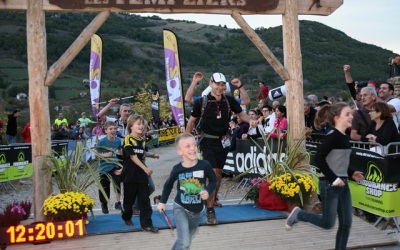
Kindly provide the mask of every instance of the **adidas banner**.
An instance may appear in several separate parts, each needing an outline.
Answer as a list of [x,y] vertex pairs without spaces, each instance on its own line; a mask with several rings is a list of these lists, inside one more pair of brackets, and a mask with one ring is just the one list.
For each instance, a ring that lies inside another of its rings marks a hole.
[[285,97],[286,95],[286,87],[287,86],[283,85],[279,87],[274,89],[270,90],[268,96],[269,94],[269,99],[272,100],[273,100],[277,99],[281,97]]

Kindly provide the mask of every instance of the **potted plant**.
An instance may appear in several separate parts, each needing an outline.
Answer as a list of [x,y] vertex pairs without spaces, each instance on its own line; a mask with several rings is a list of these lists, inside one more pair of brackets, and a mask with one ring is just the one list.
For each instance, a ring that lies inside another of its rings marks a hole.
[[249,191],[245,194],[244,199],[253,201],[257,207],[258,205],[259,191],[259,187],[261,183],[265,182],[266,180],[260,177],[255,177],[257,178],[252,178],[250,181],[251,185],[252,185]]
[[[262,166],[254,166],[236,178],[242,177],[255,170],[255,169],[259,172],[260,178],[266,181],[266,183],[262,183],[259,187],[259,192],[264,191],[270,187],[270,182],[277,177],[288,174],[292,176],[296,176],[297,173],[306,176],[312,175],[310,161],[310,154],[304,148],[305,138],[296,141],[290,145],[286,143],[286,139],[281,139],[280,132],[277,128],[278,139],[274,139],[270,138],[270,134],[266,136],[262,132],[262,138],[265,145],[261,145],[256,141],[252,139],[258,148],[265,154],[266,164]],[[303,190],[299,189],[297,196],[300,202],[302,206],[305,199],[303,198],[309,194],[303,194]],[[254,191],[252,186],[249,191],[250,193]],[[246,198],[247,193],[242,200]],[[259,171],[260,168],[264,171]],[[260,204],[262,206],[261,201]],[[273,156],[275,157],[268,157]]]
[[[51,196],[44,202],[44,213],[58,220],[64,218],[70,219],[75,218],[82,218],[89,210],[93,216],[92,208],[94,205],[94,201],[86,195],[86,190],[94,185],[103,193],[104,197],[108,198],[100,182],[100,178],[98,170],[99,161],[102,160],[120,165],[119,161],[117,159],[105,158],[98,154],[95,148],[85,148],[85,141],[78,141],[73,151],[68,154],[60,155],[55,152],[49,157],[53,167],[52,171],[53,179],[61,194]],[[87,152],[93,153],[96,157],[96,159],[92,161],[84,161],[84,157]],[[66,204],[72,207],[65,210],[62,204]],[[106,174],[111,181],[112,177]],[[69,210],[73,208],[77,210]],[[116,189],[120,187],[115,187]]]
[[309,174],[296,173],[286,173],[275,177],[270,180],[270,184],[269,189],[284,201],[288,202],[290,208],[297,205],[303,204],[311,197],[312,193],[316,191],[316,184]]
[[74,220],[83,219],[87,220],[87,213],[92,210],[95,201],[83,192],[66,192],[62,193],[48,197],[45,201],[43,207],[44,214],[48,219],[50,221],[57,221]]
[[0,228],[3,227],[15,226],[19,225],[26,213],[23,207],[21,207],[18,203],[14,202],[14,203],[6,205],[6,207],[4,208],[2,213],[0,213]]

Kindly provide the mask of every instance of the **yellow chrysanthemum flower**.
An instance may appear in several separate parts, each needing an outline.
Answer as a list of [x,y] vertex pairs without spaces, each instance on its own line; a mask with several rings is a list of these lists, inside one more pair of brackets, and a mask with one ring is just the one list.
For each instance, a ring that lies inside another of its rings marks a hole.
[[78,219],[82,218],[82,215],[87,213],[94,205],[94,200],[84,193],[78,192],[68,192],[52,196],[46,199],[43,206],[44,214],[45,215],[56,221],[59,221],[73,219]]
[[290,173],[286,173],[272,179],[270,183],[269,189],[276,194],[281,198],[286,201],[294,203],[300,203],[300,195],[302,195],[304,201],[305,200],[310,197],[312,192],[315,191],[316,187],[314,181],[309,175],[305,175],[300,173],[295,173],[294,176]]

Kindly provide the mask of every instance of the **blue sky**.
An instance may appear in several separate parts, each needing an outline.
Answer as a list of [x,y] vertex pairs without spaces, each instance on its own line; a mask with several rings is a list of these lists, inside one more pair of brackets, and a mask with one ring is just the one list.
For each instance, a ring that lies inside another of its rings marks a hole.
[[[376,45],[394,52],[400,54],[400,0],[344,0],[344,4],[329,16],[300,16],[299,20],[311,20],[326,24],[331,27],[342,31],[351,37],[362,42]],[[149,15],[157,15],[164,19],[170,18],[177,20],[187,20],[210,25],[225,25],[229,28],[239,28],[235,21],[228,15],[188,14],[157,14],[146,14]],[[252,28],[263,27],[274,27],[282,24],[282,19],[280,15],[246,15],[244,18]]]

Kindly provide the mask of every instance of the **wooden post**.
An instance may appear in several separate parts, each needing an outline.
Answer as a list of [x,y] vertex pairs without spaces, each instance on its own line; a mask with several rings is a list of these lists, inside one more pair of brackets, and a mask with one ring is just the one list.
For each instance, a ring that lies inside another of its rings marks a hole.
[[[302,63],[302,59],[300,43],[299,23],[298,18],[298,0],[286,0],[286,6],[284,15],[282,15],[283,23],[282,21],[284,57],[284,65],[289,74],[289,80],[285,81],[286,89],[286,103],[290,127],[290,131],[288,141],[289,145],[293,144],[295,140],[304,138],[305,128],[305,122],[303,104],[303,84]],[[304,149],[305,151],[305,144]]]
[[231,15],[232,17],[241,28],[243,31],[258,49],[264,57],[273,68],[280,76],[280,77],[285,81],[289,80],[289,75],[285,68],[283,66],[279,61],[274,55],[273,53],[252,28],[250,27],[244,19],[237,11],[233,11]]
[[47,74],[45,81],[45,85],[48,86],[52,85],[52,84],[71,62],[83,48],[95,33],[107,19],[111,13],[108,11],[103,11],[97,15],[87,27],[83,30],[79,36],[71,45],[63,55],[52,65]]
[[50,126],[48,98],[48,88],[44,85],[47,68],[46,36],[45,19],[45,14],[43,10],[43,0],[28,0],[27,15],[27,44],[29,87],[29,95],[30,115],[32,143],[33,190],[33,209],[35,221],[44,221],[45,217],[42,210],[42,206],[46,198],[52,193],[51,178],[51,167],[48,158],[51,152],[50,133]]

